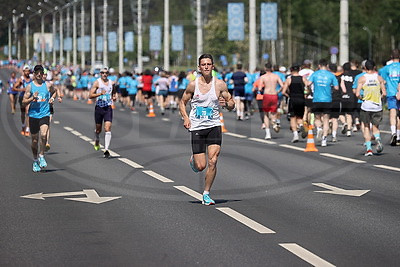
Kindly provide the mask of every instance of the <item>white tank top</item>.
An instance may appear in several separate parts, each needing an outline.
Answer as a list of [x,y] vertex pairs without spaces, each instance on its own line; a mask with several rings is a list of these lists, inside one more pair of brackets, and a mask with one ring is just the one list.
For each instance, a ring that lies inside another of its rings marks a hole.
[[191,109],[189,117],[191,122],[191,127],[188,131],[193,131],[211,128],[217,126],[221,126],[219,110],[220,105],[219,104],[218,96],[216,95],[215,84],[215,77],[212,78],[212,82],[211,88],[208,92],[204,94],[200,92],[199,85],[199,77],[195,79],[195,89],[193,97],[191,101]]
[[374,74],[364,74],[364,76],[366,80],[362,88],[364,90],[363,97],[363,102],[361,106],[361,109],[365,111],[370,111],[375,112],[380,111],[382,110],[381,91],[380,84],[377,73],[372,73]]
[[108,80],[108,84],[107,85],[105,84],[104,83],[100,77],[98,80],[99,86],[97,90],[96,91],[97,94],[103,92],[101,91],[105,90],[105,94],[98,97],[97,97],[96,101],[96,105],[100,107],[112,106],[112,89],[113,91],[112,81],[110,80]]

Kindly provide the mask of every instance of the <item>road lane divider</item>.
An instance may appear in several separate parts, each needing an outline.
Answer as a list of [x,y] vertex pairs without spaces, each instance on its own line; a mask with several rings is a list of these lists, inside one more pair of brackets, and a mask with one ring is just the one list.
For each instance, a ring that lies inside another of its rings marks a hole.
[[202,196],[203,195],[185,186],[175,186],[173,187],[188,195],[200,201],[204,200],[203,199]]
[[285,144],[281,144],[278,146],[294,150],[296,150],[304,152],[304,149],[299,147],[294,146]]
[[75,129],[73,129],[69,127],[63,127],[65,130],[70,131],[70,132],[74,130]]
[[60,124],[60,122],[58,121],[53,121],[54,124]]
[[263,139],[257,138],[248,138],[249,140],[262,143],[269,144],[273,144],[271,145],[277,144],[276,142]]
[[384,165],[373,165],[374,167],[384,169],[395,171],[396,171],[400,172],[400,168],[390,166]]
[[164,183],[173,183],[174,181],[159,174],[153,171],[149,170],[146,170],[142,172]]
[[218,210],[232,218],[250,228],[259,233],[264,234],[272,234],[276,233],[276,232],[251,219],[232,209],[227,207],[222,207],[220,208],[215,208]]
[[322,267],[327,267],[336,266],[323,259],[311,252],[303,248],[297,244],[295,243],[281,243],[279,245],[295,255],[310,264],[314,266]]
[[80,132],[73,130],[72,129],[71,133],[79,137],[80,136],[82,135]]
[[243,138],[247,138],[247,136],[233,133],[228,132],[223,134],[230,136],[245,139]]
[[360,163],[358,164],[365,163],[367,162],[365,161],[359,160],[346,157],[340,156],[334,154],[326,153],[320,153],[321,157],[322,156],[338,159],[351,162],[356,163]]
[[131,159],[123,158],[119,158],[117,159],[124,163],[132,167],[137,169],[140,168],[144,168],[143,166],[137,163],[130,160]]
[[92,140],[92,139],[86,136],[82,135],[78,137],[87,142],[93,141]]

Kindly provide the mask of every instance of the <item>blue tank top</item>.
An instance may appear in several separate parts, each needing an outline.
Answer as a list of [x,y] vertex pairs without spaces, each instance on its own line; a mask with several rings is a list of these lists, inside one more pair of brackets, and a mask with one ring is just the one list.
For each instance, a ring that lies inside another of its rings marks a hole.
[[[21,77],[22,83],[22,88],[26,88],[28,85],[29,84],[33,81],[32,80],[30,77],[28,81],[25,80],[23,76]],[[23,92],[20,92],[20,96],[23,96],[25,93],[25,91],[21,91]]]
[[32,101],[30,104],[28,115],[30,117],[39,119],[48,116],[50,116],[50,104],[49,106],[50,93],[47,87],[46,83],[42,83],[42,85],[41,86],[37,86],[33,81],[31,84],[31,92],[32,96],[35,92],[38,92],[38,100],[36,101]]

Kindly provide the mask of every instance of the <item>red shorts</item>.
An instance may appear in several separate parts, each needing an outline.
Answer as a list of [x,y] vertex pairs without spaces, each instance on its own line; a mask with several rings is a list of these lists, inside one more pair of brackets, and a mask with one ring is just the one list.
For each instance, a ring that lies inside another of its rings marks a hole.
[[263,111],[266,112],[273,112],[273,113],[277,112],[278,104],[278,96],[276,95],[272,95],[264,94],[263,97]]

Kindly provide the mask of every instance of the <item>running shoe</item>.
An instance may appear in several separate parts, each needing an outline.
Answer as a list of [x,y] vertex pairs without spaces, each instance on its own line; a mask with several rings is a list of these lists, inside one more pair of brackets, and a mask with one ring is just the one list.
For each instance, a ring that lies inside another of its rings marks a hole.
[[215,201],[214,200],[210,198],[209,194],[203,194],[203,199],[202,204],[207,206],[211,205],[215,205]]
[[299,140],[298,136],[294,136],[292,140],[290,141],[293,143],[297,143]]
[[106,159],[110,158],[110,154],[108,150],[107,149],[104,153],[104,158],[108,158]]
[[194,163],[194,159],[193,154],[190,158],[189,162],[190,164],[190,166],[195,173],[198,173],[199,171],[196,167]]
[[39,159],[39,164],[40,168],[46,168],[47,167],[47,163],[45,159],[45,158],[40,156]]
[[94,150],[97,151],[101,150],[100,149],[100,145],[96,145],[95,143],[94,148]]
[[371,149],[369,149],[369,151],[368,149],[364,155],[365,156],[373,156],[373,153]]
[[33,163],[33,167],[32,168],[33,172],[40,172],[41,170],[41,169],[37,161],[34,161]]
[[280,129],[280,125],[281,124],[277,123],[273,125],[273,128],[276,133],[279,133]]
[[343,124],[343,126],[341,132],[343,134],[345,134],[348,130],[347,124]]
[[326,136],[325,138],[321,140],[321,147],[326,147],[327,145],[327,141]]
[[380,138],[377,138],[376,141],[376,147],[377,153],[381,153],[383,150],[383,145]]
[[400,140],[399,138],[396,142],[396,145],[399,146],[400,146]]
[[337,142],[337,137],[332,137],[332,142]]
[[318,129],[317,132],[317,139],[321,140],[320,139],[322,138],[323,130],[322,129]]
[[271,138],[271,134],[270,133],[266,133],[265,138],[266,140],[270,140]]
[[23,136],[25,136],[25,131],[23,130],[21,130],[20,134]]
[[303,125],[300,125],[300,127],[299,131],[301,134],[301,136],[303,139],[307,137],[308,134]]
[[397,141],[397,137],[396,134],[392,134],[390,141],[390,145],[392,146],[396,146]]
[[45,151],[48,152],[49,151],[51,146],[49,145],[51,144],[46,144]]
[[27,137],[31,136],[30,135],[30,131],[25,131],[24,135]]
[[347,137],[351,137],[352,134],[350,130],[348,130],[346,134]]

